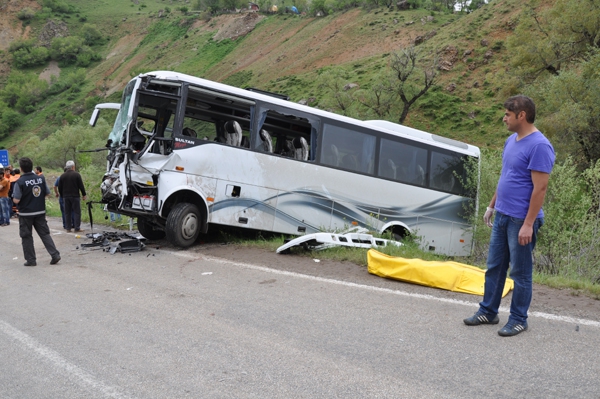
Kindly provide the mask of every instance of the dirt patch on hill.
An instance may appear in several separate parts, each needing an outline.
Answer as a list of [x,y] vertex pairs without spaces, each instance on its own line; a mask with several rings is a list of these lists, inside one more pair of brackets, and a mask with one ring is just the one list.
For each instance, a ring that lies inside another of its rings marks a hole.
[[210,72],[208,77],[215,80],[222,80],[235,73],[250,69],[258,72],[255,77],[257,85],[280,76],[299,74],[330,65],[339,65],[395,51],[410,43],[411,35],[423,35],[433,27],[428,25],[407,27],[399,22],[379,22],[371,26],[372,16],[360,9],[356,9],[337,15],[333,18],[320,18],[293,16],[275,16],[267,18],[283,18],[289,22],[284,24],[270,23],[252,32],[252,40],[245,41],[243,46],[239,46],[223,60],[219,66]]
[[220,21],[222,24],[214,38],[214,40],[219,41],[227,39],[235,40],[238,37],[246,35],[251,32],[257,24],[265,18],[264,15],[260,15],[254,12],[249,12],[236,16],[229,16],[225,18],[221,18]]
[[107,96],[117,91],[122,90],[127,81],[131,78],[130,71],[135,68],[138,64],[146,58],[147,54],[141,53],[131,58],[128,57],[135,51],[144,37],[144,34],[130,34],[120,38],[112,48],[106,57],[106,61],[100,66],[105,70],[101,71],[102,79],[97,82],[97,88]]
[[26,8],[37,10],[41,8],[37,1],[31,0],[8,0],[10,1],[0,3],[0,50],[4,50],[8,49],[11,43],[15,40],[24,38],[28,38],[32,28],[28,26],[24,28],[22,23],[17,19],[16,14],[20,11]]
[[57,79],[60,75],[61,70],[59,66],[58,67],[58,62],[53,60],[54,61],[50,61],[48,66],[40,73],[39,78],[39,79],[44,80],[50,83],[53,76],[57,77]]

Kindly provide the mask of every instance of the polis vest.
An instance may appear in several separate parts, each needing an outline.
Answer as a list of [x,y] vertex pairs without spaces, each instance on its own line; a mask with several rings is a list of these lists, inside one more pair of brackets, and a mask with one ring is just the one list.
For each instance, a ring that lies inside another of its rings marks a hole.
[[33,173],[26,173],[19,178],[16,183],[20,186],[21,196],[20,202],[17,205],[19,212],[19,216],[33,216],[45,214],[45,200],[47,189],[44,176],[39,176]]

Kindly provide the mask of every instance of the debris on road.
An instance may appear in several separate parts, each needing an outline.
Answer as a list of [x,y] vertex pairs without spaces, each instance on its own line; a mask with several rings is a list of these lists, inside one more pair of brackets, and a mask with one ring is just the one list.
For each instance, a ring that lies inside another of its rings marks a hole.
[[139,234],[135,234],[124,232],[108,232],[106,231],[102,233],[89,233],[85,236],[93,241],[81,244],[81,248],[102,247],[112,254],[118,252],[125,253],[138,252],[145,248],[145,238]]

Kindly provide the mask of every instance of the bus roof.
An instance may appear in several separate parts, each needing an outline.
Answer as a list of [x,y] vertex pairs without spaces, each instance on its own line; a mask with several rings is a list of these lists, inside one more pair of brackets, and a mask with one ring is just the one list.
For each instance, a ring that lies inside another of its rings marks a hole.
[[187,82],[219,91],[234,94],[244,98],[268,102],[289,108],[350,123],[372,129],[375,127],[380,131],[397,136],[408,138],[469,155],[479,157],[480,151],[478,147],[462,142],[412,128],[385,120],[376,120],[364,121],[289,101],[255,91],[246,90],[221,83],[173,71],[152,71],[138,76],[134,79],[145,77],[151,77],[159,80]]

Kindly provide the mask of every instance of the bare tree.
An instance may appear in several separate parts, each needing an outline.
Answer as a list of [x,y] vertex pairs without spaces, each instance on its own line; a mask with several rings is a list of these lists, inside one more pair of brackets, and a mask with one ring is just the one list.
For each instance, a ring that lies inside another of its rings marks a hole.
[[320,76],[319,80],[320,84],[319,87],[325,90],[330,96],[322,105],[323,106],[338,110],[345,116],[349,116],[350,109],[355,101],[353,93],[353,90],[347,87],[347,80],[341,71],[328,71]]
[[403,123],[409,113],[410,107],[436,83],[438,75],[438,59],[437,55],[432,55],[431,61],[422,67],[418,65],[427,62],[425,58],[420,55],[421,51],[413,45],[399,52],[392,54],[391,68],[394,75],[397,79],[394,89],[402,101],[403,107],[401,115],[399,119],[399,123]]
[[360,94],[355,97],[362,105],[375,113],[379,118],[383,118],[390,113],[391,108],[396,98],[396,94],[392,85],[388,80],[375,85],[369,89],[361,90]]

